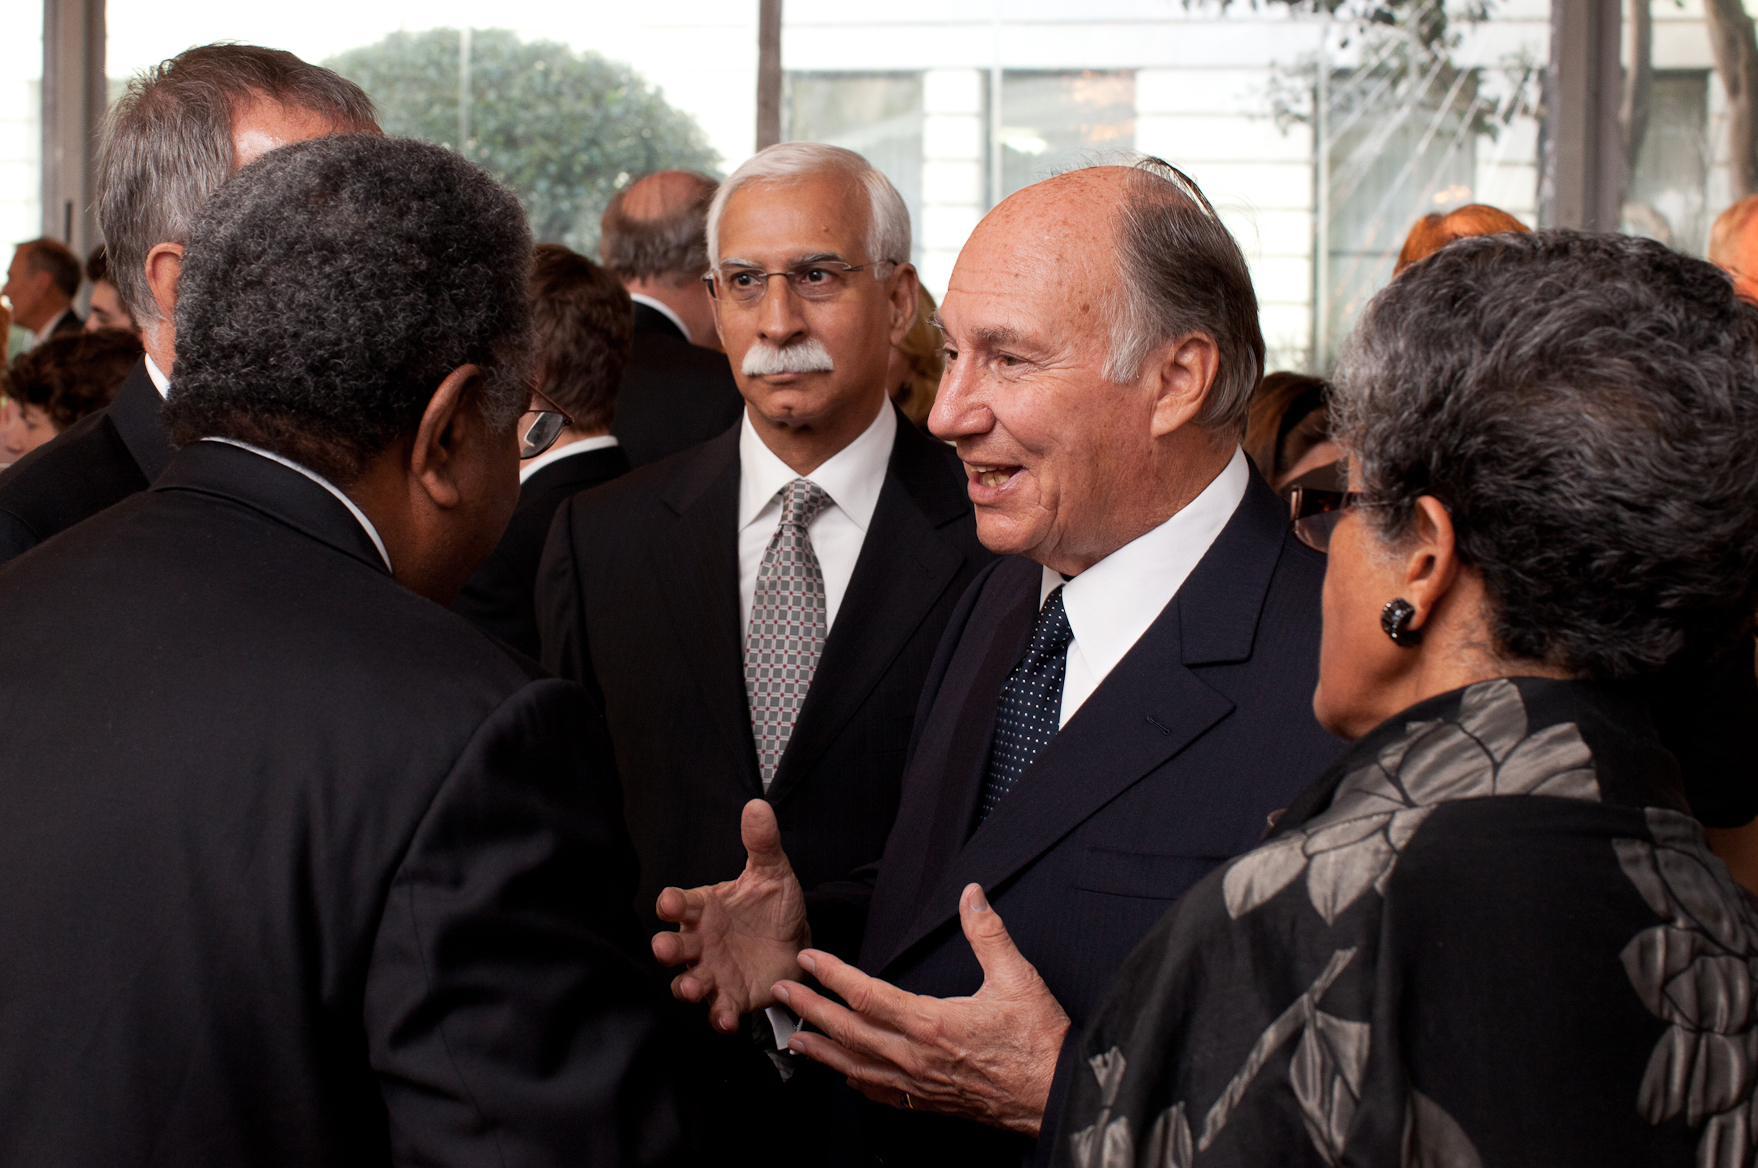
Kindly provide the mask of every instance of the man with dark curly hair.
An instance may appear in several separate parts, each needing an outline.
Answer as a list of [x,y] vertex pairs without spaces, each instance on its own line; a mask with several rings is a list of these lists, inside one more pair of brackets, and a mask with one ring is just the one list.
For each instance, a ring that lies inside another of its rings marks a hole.
[[0,575],[9,634],[0,649],[0,705],[12,730],[0,746],[0,1164],[632,1164],[670,1161],[679,1132],[668,1071],[659,1066],[663,998],[649,978],[630,906],[634,865],[602,722],[582,688],[547,676],[443,607],[499,538],[518,493],[518,457],[540,443],[516,423],[528,406],[530,235],[515,197],[451,151],[414,141],[348,134],[290,145],[247,167],[213,197],[186,242],[177,307],[178,383],[162,417],[180,449],[156,484],[19,560]]

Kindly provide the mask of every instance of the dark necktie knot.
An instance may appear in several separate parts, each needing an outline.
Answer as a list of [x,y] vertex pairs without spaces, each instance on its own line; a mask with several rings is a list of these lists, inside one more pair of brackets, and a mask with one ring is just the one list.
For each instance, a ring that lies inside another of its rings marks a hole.
[[979,811],[979,822],[995,809],[1059,730],[1062,690],[1066,672],[1067,650],[1074,636],[1063,603],[1063,586],[1058,586],[1043,603],[1026,653],[1009,674],[999,698],[996,723]]
[[1045,601],[1036,623],[1030,645],[1022,662],[1023,667],[1055,657],[1063,657],[1074,636],[1063,603],[1063,586],[1058,585]]

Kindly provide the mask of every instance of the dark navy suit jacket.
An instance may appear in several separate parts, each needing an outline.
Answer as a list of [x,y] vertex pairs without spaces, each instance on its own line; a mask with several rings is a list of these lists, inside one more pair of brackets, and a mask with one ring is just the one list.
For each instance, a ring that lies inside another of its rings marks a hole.
[[[926,683],[898,815],[878,869],[861,950],[860,967],[910,992],[941,997],[975,994],[983,973],[961,931],[957,907],[962,888],[977,882],[1072,1020],[1043,1132],[1049,1138],[1081,1032],[1116,969],[1172,902],[1217,865],[1260,841],[1271,813],[1286,807],[1344,747],[1316,723],[1310,704],[1317,676],[1323,558],[1290,537],[1284,506],[1255,472],[1241,505],[1172,601],[1038,757],[998,808],[973,831],[1001,684],[1025,650],[1039,606],[1041,567],[1018,557],[997,562],[973,583],[953,615]],[[862,1110],[863,1140],[887,1163],[1016,1164],[1033,1152],[1031,1141],[973,1123],[867,1105]]]

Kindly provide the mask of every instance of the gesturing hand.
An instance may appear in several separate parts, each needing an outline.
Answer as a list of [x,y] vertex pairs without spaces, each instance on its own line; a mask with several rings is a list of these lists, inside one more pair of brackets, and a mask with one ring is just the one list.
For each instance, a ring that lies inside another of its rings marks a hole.
[[788,1046],[846,1075],[851,1085],[877,1102],[945,1113],[1037,1136],[1069,1019],[1037,972],[1013,944],[998,913],[989,906],[979,885],[965,888],[959,907],[963,929],[986,976],[974,997],[942,999],[909,994],[845,964],[830,954],[808,949],[798,955],[802,967],[850,1004],[847,1010],[792,980],[776,985],[775,995],[825,1034],[797,1033]]
[[733,881],[687,890],[672,887],[662,890],[655,908],[660,919],[679,924],[679,932],[660,932],[651,939],[654,953],[662,965],[687,967],[671,982],[674,996],[687,1002],[709,1001],[711,1024],[729,1034],[737,1028],[740,1016],[775,1003],[772,987],[777,980],[802,977],[797,955],[811,942],[802,889],[783,850],[773,809],[765,800],[752,800],[743,807],[740,836],[749,856],[744,871]]

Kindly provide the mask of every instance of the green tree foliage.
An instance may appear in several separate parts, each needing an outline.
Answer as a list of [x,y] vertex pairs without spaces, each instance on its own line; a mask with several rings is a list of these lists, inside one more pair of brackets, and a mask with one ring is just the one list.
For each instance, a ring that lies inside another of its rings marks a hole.
[[461,94],[460,32],[449,28],[416,33],[396,32],[374,44],[334,56],[323,63],[360,84],[376,102],[385,131],[458,148],[517,194],[526,209],[535,239],[558,242],[595,256],[602,210],[614,191],[633,177],[670,167],[715,173],[720,160],[693,119],[675,108],[628,66],[551,41],[524,42],[508,30],[472,30],[468,58],[467,139],[459,146]]

